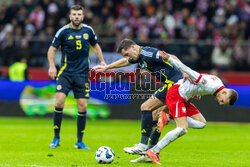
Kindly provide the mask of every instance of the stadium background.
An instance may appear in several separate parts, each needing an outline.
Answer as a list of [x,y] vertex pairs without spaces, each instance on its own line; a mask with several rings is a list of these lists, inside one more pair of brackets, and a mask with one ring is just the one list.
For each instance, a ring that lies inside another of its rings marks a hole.
[[[74,167],[87,166],[100,166],[94,159],[95,151],[102,145],[110,146],[116,154],[114,162],[108,166],[153,166],[149,163],[135,164],[128,162],[139,157],[123,153],[123,147],[131,146],[140,140],[140,105],[145,99],[136,100],[113,98],[105,99],[105,92],[120,95],[153,94],[149,90],[155,81],[144,71],[135,70],[137,66],[131,66],[103,74],[91,72],[90,76],[91,84],[91,97],[88,108],[89,118],[83,141],[92,149],[87,151],[74,149],[76,126],[76,107],[72,94],[67,98],[62,125],[61,146],[56,149],[47,148],[53,136],[52,117],[55,99],[55,81],[49,80],[47,73],[48,66],[47,57],[48,48],[56,31],[63,25],[68,23],[67,17],[70,6],[75,3],[85,6],[85,18],[84,22],[92,26],[99,38],[105,59],[108,64],[122,57],[115,53],[117,44],[124,38],[131,38],[141,45],[149,45],[177,55],[184,63],[196,70],[215,74],[220,76],[228,87],[235,88],[239,93],[239,99],[234,107],[219,106],[214,100],[213,96],[204,97],[199,101],[194,102],[208,121],[206,128],[201,130],[190,129],[187,135],[169,146],[161,152],[161,162],[164,166],[175,167],[180,166],[191,167],[195,166],[206,167],[230,167],[250,167],[250,145],[249,126],[250,116],[250,53],[249,31],[250,23],[250,2],[245,0],[130,0],[125,1],[105,0],[0,0],[0,153],[0,166],[17,166],[22,167],[47,166],[70,166]],[[28,60],[28,68],[29,80],[22,82],[13,82],[8,80],[8,67],[16,61],[25,56]],[[91,67],[99,63],[92,53],[90,57]],[[175,127],[172,123],[164,128],[164,134]],[[56,62],[59,66],[60,58],[60,50],[56,56]]]
[[[126,0],[122,1],[104,0],[67,0],[23,0],[1,1],[0,12],[0,85],[0,116],[22,116],[29,115],[52,116],[54,99],[54,81],[50,81],[47,74],[48,65],[47,56],[47,51],[55,33],[59,28],[68,23],[69,6],[75,3],[85,6],[85,17],[84,22],[92,26],[99,38],[105,59],[108,64],[122,57],[115,53],[117,45],[123,38],[130,38],[134,40],[140,45],[149,45],[176,55],[187,65],[196,70],[203,72],[213,73],[222,77],[226,85],[236,89],[239,93],[239,99],[234,107],[225,107],[219,106],[213,101],[213,97],[206,97],[198,102],[194,102],[209,121],[241,121],[246,122],[250,121],[250,104],[248,100],[250,93],[250,45],[249,41],[250,17],[250,5],[248,1],[238,0],[227,1],[223,0],[178,0],[174,1],[168,0]],[[91,90],[92,99],[88,108],[91,118],[105,117],[123,119],[140,119],[139,109],[140,105],[145,99],[136,100],[126,99],[104,99],[105,93]],[[115,94],[138,94],[135,88],[138,83],[146,90],[146,83],[153,81],[146,73],[144,78],[138,77],[141,71],[135,70],[137,66],[131,66],[102,74],[90,73],[91,85],[107,80],[110,90],[121,80],[126,88],[129,84],[130,89],[125,91],[116,91]],[[28,67],[29,81],[21,82],[9,82],[8,77],[8,67],[21,57],[25,57],[28,61]],[[71,95],[68,101],[66,109],[70,116],[75,116],[75,104]],[[90,58],[91,67],[99,63],[96,57],[91,53]],[[56,55],[56,65],[60,64],[60,50]],[[154,91],[141,93],[148,94]]]

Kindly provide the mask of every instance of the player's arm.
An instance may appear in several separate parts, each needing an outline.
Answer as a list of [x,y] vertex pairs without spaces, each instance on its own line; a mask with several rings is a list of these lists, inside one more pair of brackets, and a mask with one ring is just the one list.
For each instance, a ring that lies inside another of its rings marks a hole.
[[55,78],[57,74],[57,70],[55,64],[55,53],[57,49],[53,46],[50,46],[50,47],[47,54],[49,63],[49,67],[48,74],[50,78],[55,79]]
[[[191,81],[190,82],[190,83],[194,83],[194,82],[190,76],[186,73],[179,69],[181,73],[182,73],[184,78],[183,77],[183,82],[185,82],[187,80]],[[175,59],[177,61],[182,62],[174,55],[169,54],[171,58]],[[162,54],[160,53],[165,51],[160,51],[159,54]]]
[[106,64],[103,57],[101,48],[99,44],[98,43],[94,45],[94,52],[97,57],[101,63],[101,65],[106,65]]
[[160,57],[164,60],[162,61],[167,61],[171,64],[173,65],[180,70],[181,70],[186,73],[193,79],[194,79],[197,83],[201,75],[197,72],[188,67],[181,62],[176,56],[169,54],[165,52],[161,52],[160,55]]
[[112,63],[113,64],[106,65],[104,66],[100,65],[93,67],[93,70],[100,72],[104,72],[110,69],[125,67],[126,66],[131,65],[128,61],[128,59],[124,58],[123,58],[119,60]]

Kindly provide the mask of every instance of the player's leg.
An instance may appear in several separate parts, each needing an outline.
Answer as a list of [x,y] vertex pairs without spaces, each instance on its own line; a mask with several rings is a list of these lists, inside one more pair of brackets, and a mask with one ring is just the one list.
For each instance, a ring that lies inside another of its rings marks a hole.
[[[158,140],[159,140],[160,134],[158,131],[157,122],[158,124],[159,115],[161,111],[165,110],[166,106],[163,106],[157,109],[152,112],[153,120],[153,126],[151,134],[149,138],[149,144],[146,150],[150,149],[151,148],[156,144],[157,144]],[[144,162],[148,163],[152,162],[150,158],[146,155],[142,155],[138,158],[130,161],[130,162],[135,163],[146,163]]]
[[141,139],[140,143],[132,147],[125,147],[124,150],[125,152],[133,154],[145,154],[145,150],[147,147],[149,138],[152,130],[153,124],[153,120],[152,111],[166,104],[164,104],[164,103],[154,96],[153,96],[150,98],[145,102],[141,105]]
[[[77,141],[75,145],[76,148],[83,149],[89,149],[89,147],[85,145],[82,141],[84,132],[86,126],[87,108],[87,104],[89,96],[89,87],[88,78],[84,77],[74,77],[74,81],[75,83],[73,89],[74,95],[77,101],[78,114],[77,121]],[[83,83],[85,84],[82,84]]]
[[201,129],[205,127],[206,125],[206,121],[202,115],[203,114],[199,113],[197,114],[196,114],[190,117],[187,117],[188,125],[189,127],[197,129]]
[[[194,115],[189,117],[188,115],[187,119],[188,123],[188,127],[197,129],[201,129],[205,127],[206,125],[206,121],[202,115],[203,114],[199,113]],[[170,120],[167,120],[173,124],[175,124],[175,121],[172,119],[167,118]],[[169,116],[165,113],[164,112],[166,118],[167,117]],[[162,112],[161,114],[163,114]]]
[[54,133],[54,138],[52,142],[49,146],[49,147],[54,148],[58,146],[59,146],[60,142],[60,133],[62,118],[62,114],[66,97],[68,93],[70,90],[71,86],[70,77],[68,76],[61,75],[58,79],[56,89],[56,97],[55,110],[53,115]]
[[124,148],[124,151],[128,153],[136,154],[140,154],[145,153],[144,151],[147,147],[148,141],[152,131],[153,124],[153,120],[152,111],[153,111],[165,105],[166,92],[167,92],[168,85],[166,84],[165,84],[155,92],[153,96],[146,101],[141,105],[141,140],[139,144],[137,144],[133,147],[128,147]]
[[62,118],[62,114],[63,110],[66,97],[66,95],[65,94],[61,92],[57,92],[56,95],[56,101],[54,115],[54,126],[55,138],[59,138],[61,125]]
[[206,125],[206,121],[205,119],[199,111],[192,103],[188,103],[187,107],[186,105],[187,111],[187,116],[188,126],[192,128],[201,129],[205,127]]
[[152,148],[153,146],[157,144],[158,141],[161,134],[159,131],[158,124],[158,122],[161,112],[164,112],[162,111],[167,112],[168,110],[168,109],[166,105],[163,106],[153,111],[153,128],[150,136],[149,141],[148,149]]
[[[165,98],[166,96],[167,86],[164,85],[161,89],[161,91],[156,91],[153,96],[141,105],[141,115],[142,113],[141,120],[141,139],[140,143],[147,145],[149,137],[152,131],[153,123],[152,112],[160,107],[165,106]],[[166,91],[164,91],[165,89]]]
[[80,98],[78,98],[77,101],[78,112],[77,123],[77,143],[75,145],[76,148],[85,149],[89,149],[89,147],[85,145],[82,141],[84,133],[85,127],[86,127],[86,123],[87,111],[86,113],[87,107],[87,103],[88,99]]
[[160,164],[159,158],[159,154],[161,150],[172,142],[176,140],[178,138],[182,136],[187,133],[188,128],[188,124],[187,120],[185,116],[181,117],[175,117],[174,119],[176,123],[176,128],[166,134],[154,147],[147,151],[147,154],[152,161],[156,164]]

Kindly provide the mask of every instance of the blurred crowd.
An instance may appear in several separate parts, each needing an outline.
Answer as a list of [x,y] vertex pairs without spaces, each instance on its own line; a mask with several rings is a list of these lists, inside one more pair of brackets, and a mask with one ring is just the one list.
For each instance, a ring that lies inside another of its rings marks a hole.
[[0,66],[8,66],[15,61],[15,57],[26,56],[30,66],[37,66],[44,67],[47,61],[46,56],[47,50],[54,35],[57,30],[69,22],[68,17],[70,5],[79,4],[85,7],[85,16],[84,23],[89,24],[94,30],[98,36],[104,51],[113,52],[121,39],[128,38],[135,40],[139,45],[149,45],[177,55],[184,63],[197,70],[207,70],[213,68],[220,70],[239,70],[250,71],[250,11],[250,1],[246,0],[123,0],[119,1],[111,0],[13,0],[8,3],[2,2],[0,9]]

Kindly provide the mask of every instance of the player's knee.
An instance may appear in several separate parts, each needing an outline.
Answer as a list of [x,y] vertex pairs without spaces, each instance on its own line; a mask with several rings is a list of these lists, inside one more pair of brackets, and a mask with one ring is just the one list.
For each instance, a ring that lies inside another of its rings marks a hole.
[[64,103],[58,102],[56,102],[55,107],[56,108],[61,109],[59,108],[64,108]]
[[206,120],[205,122],[202,121],[200,125],[201,130],[202,129],[205,128],[206,124]]
[[200,121],[200,126],[199,124],[200,128],[200,129],[205,128],[206,124],[207,123],[205,119],[201,120]]
[[81,112],[85,112],[87,109],[87,105],[85,104],[79,104],[78,107],[78,111]]
[[143,103],[141,106],[141,111],[146,110],[151,110],[146,103]]

